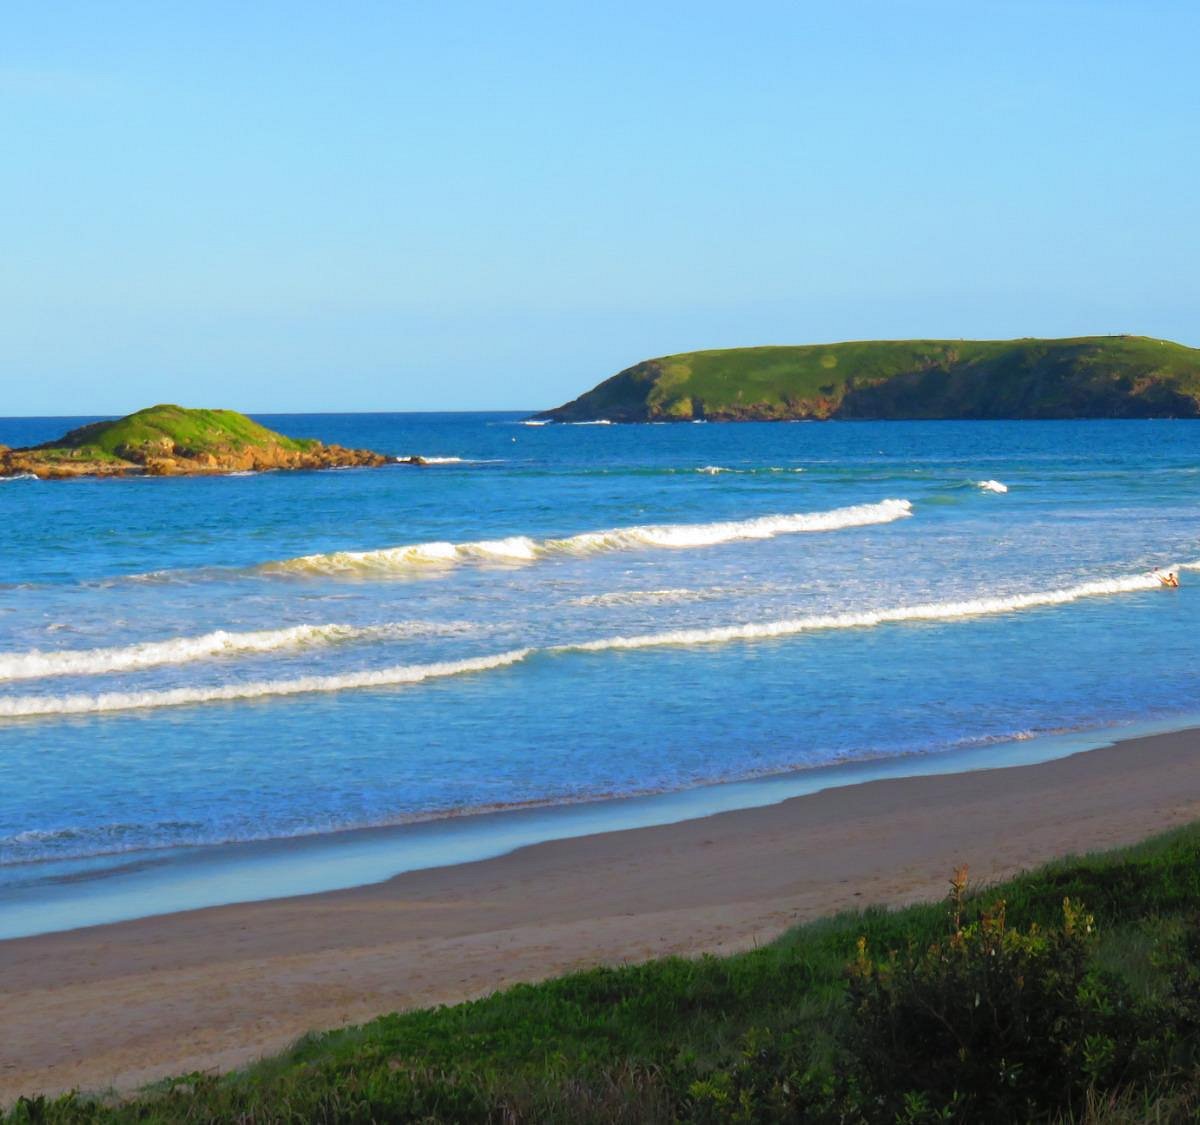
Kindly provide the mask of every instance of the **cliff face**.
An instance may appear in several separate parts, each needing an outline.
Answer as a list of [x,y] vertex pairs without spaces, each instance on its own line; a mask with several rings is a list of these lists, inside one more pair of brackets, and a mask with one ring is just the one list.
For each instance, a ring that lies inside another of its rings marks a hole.
[[233,411],[194,410],[163,404],[114,421],[95,423],[70,432],[56,441],[20,450],[0,446],[0,476],[30,474],[46,480],[87,476],[212,474],[275,469],[308,469],[383,465],[388,458],[371,451],[348,449],[310,439],[294,439],[278,434]]
[[976,341],[872,341],[810,346],[749,348],[687,353],[645,361],[621,372],[571,402],[534,417],[554,421],[589,421],[604,418],[616,422],[709,420],[1099,418],[1200,417],[1200,350],[1142,337],[1087,337],[1061,340]]

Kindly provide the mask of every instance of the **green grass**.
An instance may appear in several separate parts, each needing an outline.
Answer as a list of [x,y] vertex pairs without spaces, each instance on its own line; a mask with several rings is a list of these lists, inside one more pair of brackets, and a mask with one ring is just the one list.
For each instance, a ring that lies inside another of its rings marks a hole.
[[1200,351],[1167,341],[1123,336],[1052,340],[976,341],[921,340],[848,342],[825,345],[756,347],[683,353],[645,361],[610,378],[576,400],[541,416],[571,421],[604,418],[619,421],[712,419],[839,418],[1006,418],[1200,416]]
[[61,438],[38,447],[38,451],[50,458],[105,461],[138,460],[142,456],[165,448],[177,450],[185,456],[236,452],[249,448],[277,448],[292,451],[301,451],[313,447],[314,441],[292,439],[279,434],[234,411],[193,409],[164,404],[148,408],[114,421],[97,422],[72,431]]
[[[924,948],[947,935],[947,908],[943,903],[839,915],[794,929],[766,947],[730,957],[673,958],[620,968],[596,969],[534,985],[517,986],[475,1002],[382,1017],[363,1026],[308,1037],[284,1054],[223,1078],[194,1075],[150,1089],[130,1101],[68,1097],[19,1105],[2,1120],[8,1125],[33,1121],[543,1121],[772,1120],[756,1102],[739,1118],[737,1099],[726,1105],[728,1089],[748,1089],[746,1074],[769,1075],[775,1094],[817,1080],[833,1083],[855,1029],[845,973],[861,936],[875,952]],[[1200,824],[1119,851],[1058,862],[968,898],[969,916],[1004,898],[1010,927],[1053,927],[1061,916],[1064,896],[1087,905],[1100,935],[1090,955],[1094,972],[1119,980],[1123,1002],[1149,1014],[1139,1026],[1166,1026],[1173,985],[1172,966],[1190,919],[1200,908]],[[1078,1120],[1135,1121],[1191,1119],[1154,1113],[1195,1111],[1193,1072],[1185,1068],[1178,1036],[1158,1051],[1159,1069],[1086,1107],[1065,1106]],[[843,1121],[877,1121],[869,1100],[841,1110]]]

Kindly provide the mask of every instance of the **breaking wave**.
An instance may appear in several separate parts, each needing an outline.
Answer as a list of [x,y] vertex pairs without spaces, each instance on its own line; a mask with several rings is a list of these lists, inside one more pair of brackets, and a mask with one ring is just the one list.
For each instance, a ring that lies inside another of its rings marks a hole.
[[453,456],[404,455],[395,457],[395,462],[400,464],[421,465],[481,464],[494,464],[503,463],[503,459],[493,458],[488,459],[468,458]]
[[[786,467],[778,466],[737,468],[714,465],[706,465],[693,470],[697,473],[714,476],[721,474],[754,474],[771,473],[775,474],[787,472],[796,473],[802,473],[806,470],[801,467]],[[665,470],[673,473],[676,470]]]
[[[347,690],[418,683],[430,679],[485,671],[519,663],[537,654],[554,655],[677,646],[684,647],[786,637],[811,632],[866,628],[905,622],[944,622],[1066,605],[1083,599],[1160,589],[1159,580],[1152,574],[1139,574],[1082,583],[1068,587],[1023,594],[930,603],[849,613],[824,615],[706,628],[682,629],[561,644],[542,649],[524,648],[457,661],[388,667],[380,670],[203,687],[56,696],[0,697],[0,717],[10,718],[97,713]],[[1190,563],[1181,568],[1195,568],[1200,564]]]
[[520,649],[492,655],[447,662],[396,666],[375,670],[323,676],[308,676],[287,680],[245,682],[219,686],[56,696],[32,696],[0,698],[0,717],[15,718],[54,715],[89,714],[294,695],[409,684],[507,666],[524,660],[532,650]]
[[685,549],[711,546],[733,541],[769,539],[782,534],[828,531],[889,522],[911,515],[912,504],[905,499],[888,499],[878,503],[858,505],[821,512],[763,516],[755,519],[698,524],[646,525],[583,533],[568,537],[539,540],[524,536],[461,543],[429,542],[365,551],[346,551],[312,555],[266,564],[259,569],[263,573],[336,575],[386,573],[433,565],[447,565],[469,562],[527,563],[549,556],[579,556],[608,551],[653,548]]
[[977,482],[977,487],[983,491],[1001,494],[1008,492],[1008,486],[1003,483],[996,480],[989,479]]
[[911,621],[950,621],[958,619],[1003,614],[1029,609],[1058,606],[1086,598],[1158,589],[1162,584],[1152,573],[1096,581],[1056,590],[865,611],[858,613],[833,614],[709,628],[683,629],[631,636],[620,636],[560,646],[552,651],[596,651],[713,644],[734,641],[777,638],[815,631],[864,628]]
[[281,629],[246,632],[215,631],[201,635],[86,650],[34,651],[0,654],[0,682],[58,676],[100,674],[131,671],[225,656],[260,654],[295,648],[360,640],[381,640],[463,631],[465,624],[440,624],[412,621],[362,627],[340,624],[300,625]]

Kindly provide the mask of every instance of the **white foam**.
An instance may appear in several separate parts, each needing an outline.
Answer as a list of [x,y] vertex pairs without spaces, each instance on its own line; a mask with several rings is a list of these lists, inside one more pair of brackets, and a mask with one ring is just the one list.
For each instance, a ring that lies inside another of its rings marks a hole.
[[718,591],[697,590],[686,588],[664,588],[666,589],[618,591],[601,594],[583,596],[572,600],[572,604],[584,606],[619,606],[649,604],[665,604],[686,601],[695,601],[717,596]]
[[703,629],[685,629],[633,636],[621,636],[560,646],[552,651],[598,651],[670,646],[688,646],[782,637],[815,631],[866,628],[885,624],[912,621],[949,621],[964,618],[1004,614],[1030,609],[1064,605],[1084,598],[1158,589],[1161,583],[1151,573],[1090,582],[1062,589],[1007,596],[973,599],[849,613],[751,623]]
[[[480,657],[440,663],[396,666],[372,671],[203,687],[58,696],[0,697],[0,718],[100,713],[124,710],[155,708],[410,684],[430,679],[489,670],[520,663],[536,653],[559,654],[629,650],[669,646],[695,646],[786,637],[809,632],[868,628],[889,624],[919,621],[951,621],[1065,605],[1082,599],[1159,589],[1161,584],[1153,574],[1140,574],[1093,581],[1055,590],[828,615],[614,637],[551,646],[542,650],[524,648]],[[1182,565],[1185,569],[1200,569],[1200,560]]]
[[873,504],[858,505],[822,512],[764,516],[747,520],[699,524],[647,525],[579,535],[561,540],[547,540],[547,547],[572,553],[587,553],[593,550],[638,547],[689,548],[709,546],[733,541],[770,539],[782,534],[829,531],[890,522],[911,515],[912,504],[907,500],[889,499]]
[[482,464],[493,464],[504,463],[503,459],[495,458],[490,459],[474,458],[466,458],[454,456],[403,455],[395,458],[396,463],[423,465]]
[[1008,493],[1008,486],[1001,482],[989,479],[977,482],[977,487],[983,491],[1000,494]]
[[550,424],[548,420],[527,419],[522,421],[520,424],[526,426],[537,427]]
[[220,686],[57,696],[20,696],[0,699],[0,716],[13,718],[53,715],[89,714],[191,705],[210,702],[221,702],[419,683],[426,680],[488,670],[521,662],[529,655],[531,649],[520,649],[483,657],[420,665],[404,665],[375,670],[335,675],[301,677],[296,679],[239,683]]
[[803,473],[805,468],[788,468],[777,466],[772,466],[753,468],[735,468],[712,465],[707,465],[694,469],[697,473],[709,475],[716,475],[728,473],[736,474],[785,473],[783,472]]
[[911,504],[907,499],[892,499],[822,512],[763,516],[749,520],[694,524],[645,525],[583,533],[565,538],[537,540],[523,536],[458,544],[442,541],[363,551],[348,551],[314,555],[268,564],[261,568],[266,573],[326,574],[365,574],[394,572],[414,568],[470,562],[530,562],[548,556],[578,556],[607,551],[654,548],[686,549],[711,546],[739,540],[763,540],[783,534],[829,531],[891,522],[911,515]]
[[462,623],[431,623],[412,621],[369,626],[337,624],[301,625],[281,629],[246,632],[215,631],[201,635],[180,637],[131,645],[80,650],[35,650],[19,653],[0,653],[0,682],[68,675],[94,675],[180,664],[217,657],[266,653],[300,647],[360,640],[379,640],[463,631]]
[[4,482],[30,480],[38,480],[39,478],[34,473],[18,473],[5,476],[0,476],[0,482]]

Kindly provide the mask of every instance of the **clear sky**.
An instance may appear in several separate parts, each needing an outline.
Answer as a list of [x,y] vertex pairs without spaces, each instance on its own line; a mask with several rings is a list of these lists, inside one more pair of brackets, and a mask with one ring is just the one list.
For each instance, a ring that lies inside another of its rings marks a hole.
[[1190,0],[892,0],[477,3],[448,0],[207,0],[193,4],[7,0],[0,46],[0,414],[121,413],[159,400],[260,411],[550,407],[641,358],[698,348],[880,337],[989,337],[1134,332],[1200,345],[1200,3]]

